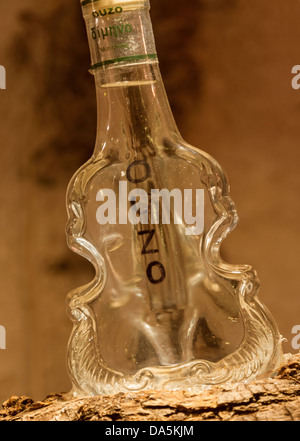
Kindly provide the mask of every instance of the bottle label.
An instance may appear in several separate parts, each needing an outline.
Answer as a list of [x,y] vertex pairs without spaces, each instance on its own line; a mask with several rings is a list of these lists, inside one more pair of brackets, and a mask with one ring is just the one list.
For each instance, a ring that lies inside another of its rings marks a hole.
[[152,26],[149,13],[148,8],[144,7],[134,8],[125,3],[114,4],[109,7],[99,7],[102,2],[90,0],[84,0],[82,3],[83,13],[86,24],[92,60],[91,72],[100,67],[120,63],[126,63],[149,60],[157,58]]

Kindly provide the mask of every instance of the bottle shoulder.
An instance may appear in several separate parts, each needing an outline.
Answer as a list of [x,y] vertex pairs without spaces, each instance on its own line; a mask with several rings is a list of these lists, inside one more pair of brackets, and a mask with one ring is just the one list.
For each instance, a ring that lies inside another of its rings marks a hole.
[[165,138],[155,145],[154,144],[139,151],[133,149],[125,155],[111,149],[94,155],[75,172],[70,182],[68,192],[75,187],[81,189],[80,193],[84,193],[87,183],[96,177],[102,177],[106,176],[112,180],[123,175],[125,170],[133,164],[144,164],[145,168],[149,163],[149,167],[153,166],[160,169],[160,174],[167,175],[177,172],[182,179],[185,174],[198,174],[205,183],[209,186],[215,186],[222,187],[224,191],[229,191],[227,177],[225,172],[217,161],[205,151],[189,144],[181,139]]

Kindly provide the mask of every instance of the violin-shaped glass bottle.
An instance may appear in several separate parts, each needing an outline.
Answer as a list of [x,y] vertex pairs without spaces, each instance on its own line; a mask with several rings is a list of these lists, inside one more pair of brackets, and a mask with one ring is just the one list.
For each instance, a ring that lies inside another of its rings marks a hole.
[[256,296],[259,284],[255,271],[249,265],[233,265],[225,263],[220,256],[220,244],[237,223],[237,216],[225,175],[218,163],[206,153],[187,144],[178,131],[169,106],[159,69],[149,12],[149,0],[84,0],[82,6],[89,41],[96,88],[98,111],[97,139],[93,156],[74,175],[68,187],[67,198],[68,217],[67,238],[70,248],[89,260],[95,268],[95,278],[88,284],[73,290],[67,297],[69,314],[74,324],[68,347],[68,366],[73,386],[73,393],[77,395],[108,394],[149,389],[186,389],[195,391],[208,384],[243,381],[272,374],[281,360],[281,338],[272,317]]

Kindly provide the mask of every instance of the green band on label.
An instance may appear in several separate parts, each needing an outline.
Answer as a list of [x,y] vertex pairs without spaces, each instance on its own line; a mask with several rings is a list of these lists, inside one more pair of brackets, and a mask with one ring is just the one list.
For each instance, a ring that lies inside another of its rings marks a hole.
[[95,2],[100,1],[98,0],[83,0],[81,3],[82,6]]
[[121,62],[126,61],[133,61],[142,60],[153,59],[157,59],[157,54],[155,53],[156,54],[151,54],[135,55],[122,57],[104,61],[96,63],[97,64],[92,65],[90,69],[93,70],[107,65]]

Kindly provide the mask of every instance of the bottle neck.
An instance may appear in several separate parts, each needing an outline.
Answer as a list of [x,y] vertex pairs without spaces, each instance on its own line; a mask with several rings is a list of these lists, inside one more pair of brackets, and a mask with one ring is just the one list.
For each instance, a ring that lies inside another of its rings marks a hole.
[[[111,0],[107,0],[105,4],[110,6],[103,7],[104,0],[95,1],[87,0],[82,2],[84,16],[86,23],[92,62],[90,72],[94,74],[96,87],[98,115],[97,139],[95,153],[97,154],[108,148],[124,149],[124,155],[133,145],[136,150],[146,145],[161,145],[173,134],[179,135],[168,101],[165,91],[159,68],[149,10],[149,3],[145,0],[129,1],[122,0],[117,4]],[[143,5],[137,8],[136,4]]]

